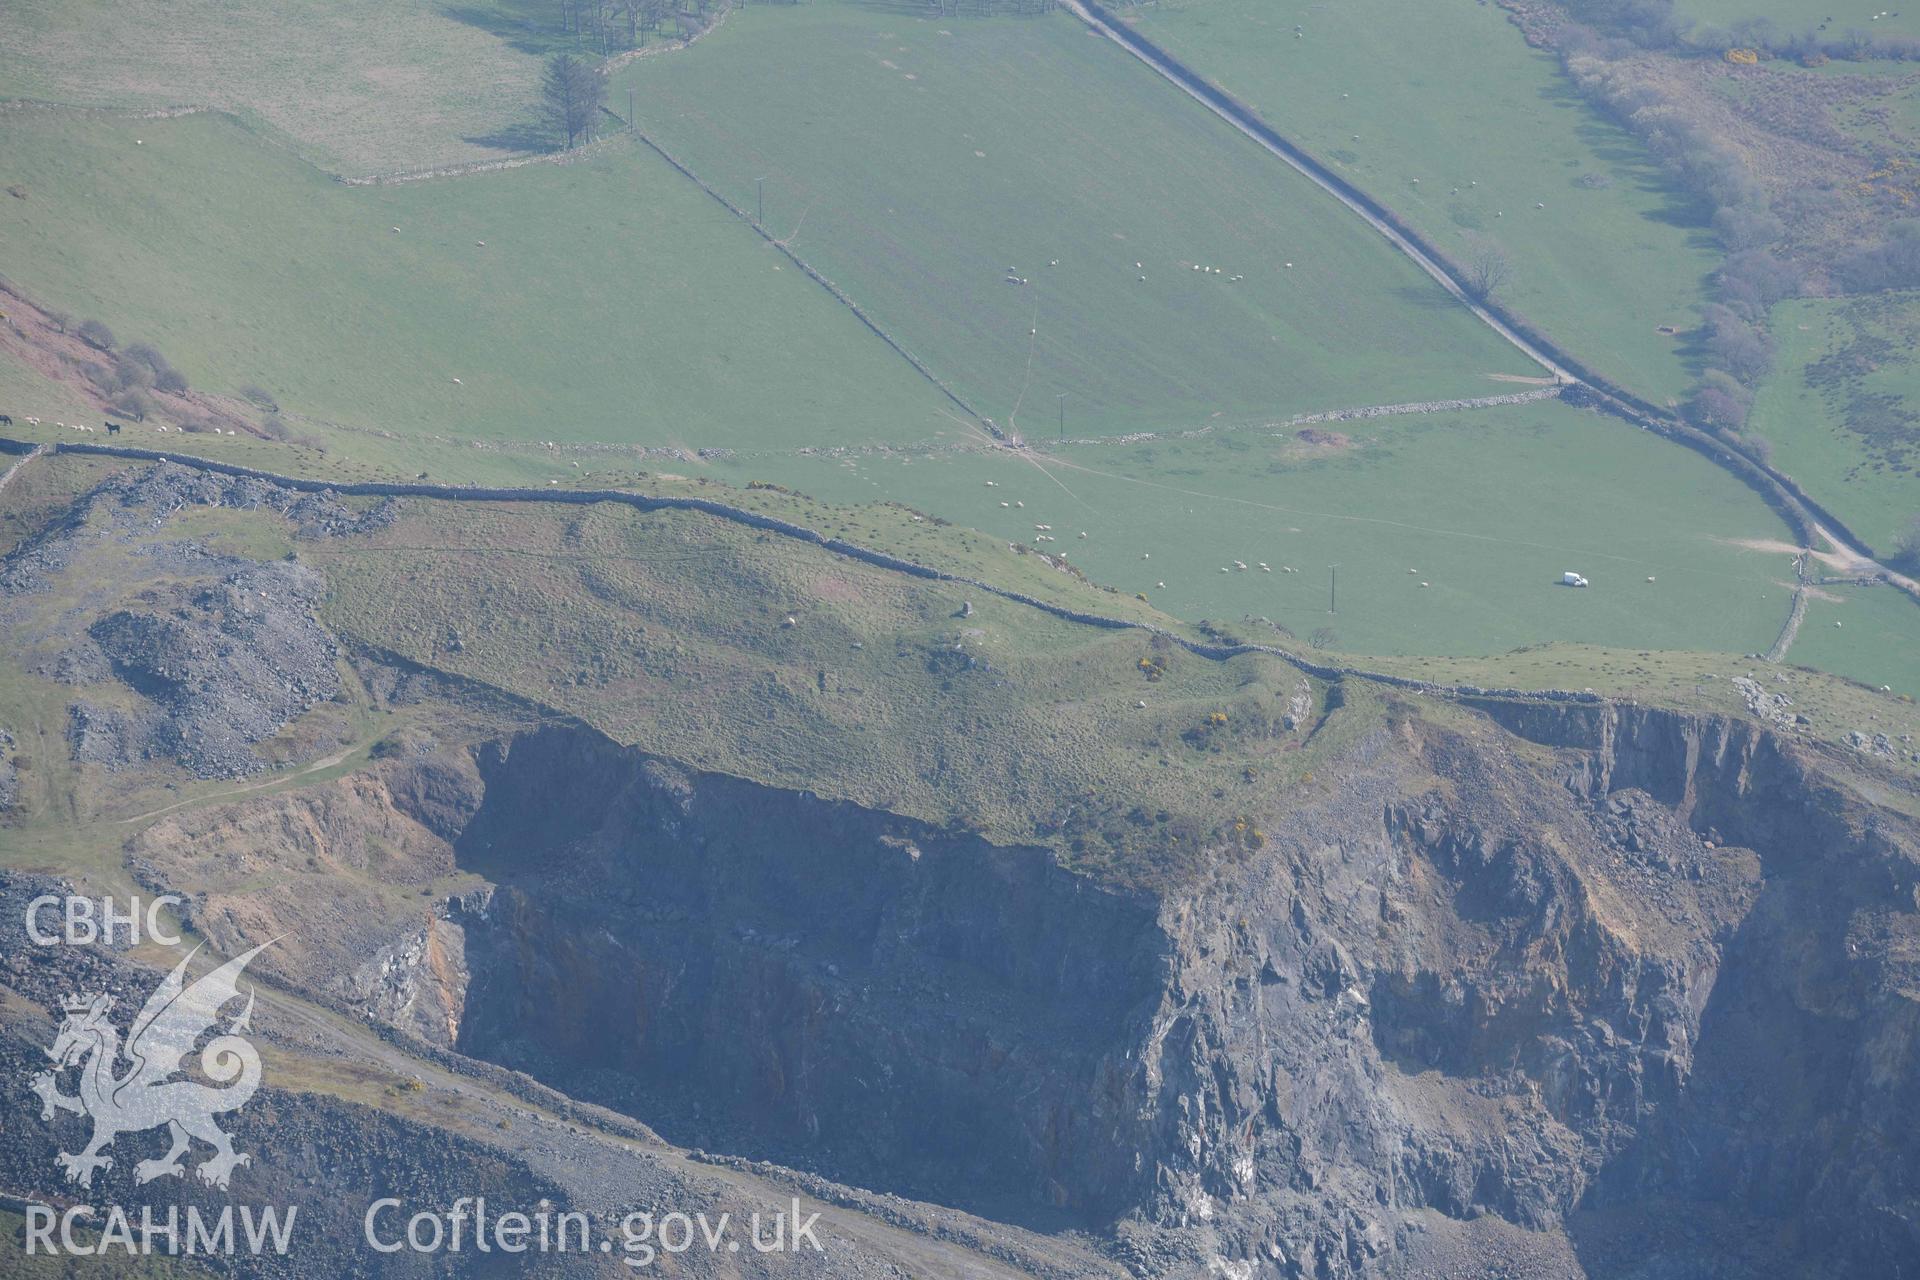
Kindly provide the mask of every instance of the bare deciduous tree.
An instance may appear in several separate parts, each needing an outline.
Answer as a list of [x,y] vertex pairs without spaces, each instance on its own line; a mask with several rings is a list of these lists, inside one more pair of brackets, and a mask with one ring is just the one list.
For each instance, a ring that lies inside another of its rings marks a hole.
[[1505,252],[1498,244],[1486,239],[1476,238],[1469,243],[1463,282],[1470,295],[1477,301],[1484,302],[1492,298],[1498,290],[1511,281],[1512,268]]

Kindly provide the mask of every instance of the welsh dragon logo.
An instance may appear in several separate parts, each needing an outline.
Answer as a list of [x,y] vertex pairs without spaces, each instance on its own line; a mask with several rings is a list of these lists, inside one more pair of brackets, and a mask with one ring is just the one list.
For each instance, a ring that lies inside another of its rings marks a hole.
[[[244,1009],[227,1024],[225,1030],[196,1051],[198,1040],[215,1026],[222,1008],[240,995],[237,983],[246,966],[268,943],[241,954],[190,984],[185,974],[195,951],[180,962],[147,1000],[133,1022],[123,1049],[119,1032],[108,1018],[114,999],[106,993],[67,996],[63,1001],[64,1021],[48,1054],[58,1067],[35,1075],[30,1088],[42,1099],[42,1120],[51,1121],[59,1110],[92,1118],[94,1129],[83,1151],[57,1155],[69,1181],[88,1188],[96,1170],[112,1168],[112,1158],[101,1153],[120,1135],[166,1126],[173,1145],[163,1157],[140,1161],[133,1170],[137,1184],[183,1173],[182,1161],[195,1138],[215,1149],[213,1156],[197,1167],[197,1177],[207,1185],[226,1190],[235,1167],[251,1163],[251,1156],[234,1151],[230,1137],[213,1118],[246,1105],[259,1086],[262,1068],[256,1050],[240,1033],[249,1029],[255,999],[250,989]],[[72,1097],[60,1092],[58,1073],[79,1067],[78,1094]],[[191,1054],[211,1085],[184,1076],[183,1064]]]

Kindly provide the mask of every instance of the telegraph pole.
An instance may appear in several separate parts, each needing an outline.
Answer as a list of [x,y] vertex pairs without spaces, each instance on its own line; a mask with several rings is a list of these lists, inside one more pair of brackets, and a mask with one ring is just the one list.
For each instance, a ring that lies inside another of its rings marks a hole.
[[1058,393],[1057,396],[1059,407],[1059,436],[1061,441],[1064,442],[1064,402],[1068,393]]
[[1329,566],[1329,614],[1335,614],[1337,610],[1337,564]]
[[764,228],[764,188],[765,176],[756,179],[757,215],[757,225]]
[[636,116],[635,111],[635,89],[629,88],[629,131],[634,133]]

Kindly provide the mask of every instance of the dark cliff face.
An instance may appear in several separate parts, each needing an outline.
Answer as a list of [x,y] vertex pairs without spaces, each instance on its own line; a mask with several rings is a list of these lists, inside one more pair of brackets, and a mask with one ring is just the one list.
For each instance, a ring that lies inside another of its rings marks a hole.
[[1042,847],[1006,847],[843,803],[680,769],[577,729],[546,729],[423,762],[389,779],[395,800],[491,887],[449,904],[421,947],[395,953],[394,989],[436,992],[457,1047],[630,1112],[679,1142],[815,1168],[840,1179],[1039,1224],[1117,1225],[1136,1270],[1178,1274],[1212,1257],[1235,1275],[1482,1274],[1492,1238],[1523,1240],[1525,1275],[1821,1274],[1893,1275],[1920,1247],[1920,828],[1894,804],[1875,804],[1751,724],[1627,708],[1487,702],[1481,715],[1401,715],[1278,806],[1260,852],[1220,858],[1203,877],[1151,897],[1121,895],[1061,868]]
[[1119,898],[1057,868],[1044,849],[1003,847],[871,811],[711,775],[694,777],[587,735],[558,731],[525,735],[481,753],[486,799],[455,842],[459,860],[497,886],[458,914],[471,977],[458,1046],[643,1115],[671,1137],[816,1163],[852,1180],[998,1208],[1120,1206],[1134,1173],[1095,1088],[1109,1054],[1165,984],[1152,903]]

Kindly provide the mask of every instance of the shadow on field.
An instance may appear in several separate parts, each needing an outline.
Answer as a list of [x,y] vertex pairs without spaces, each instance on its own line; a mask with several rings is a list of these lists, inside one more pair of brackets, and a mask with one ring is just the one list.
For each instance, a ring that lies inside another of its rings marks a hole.
[[1637,140],[1599,112],[1567,82],[1557,78],[1539,91],[1542,101],[1554,110],[1569,112],[1577,119],[1576,133],[1593,154],[1608,165],[1613,175],[1632,182],[1640,191],[1659,198],[1662,206],[1645,214],[1649,219],[1692,231],[1689,241],[1696,247],[1714,244],[1709,225],[1711,210],[1706,203],[1675,184],[1649,152]]
[[1393,295],[1407,306],[1422,310],[1437,311],[1447,310],[1460,305],[1450,294],[1435,286],[1428,284],[1397,285],[1392,291]]
[[439,10],[443,16],[494,35],[519,52],[540,56],[561,52],[586,52],[588,47],[571,35],[555,29],[548,20],[554,6],[529,0],[482,0],[482,3],[442,5]]
[[472,145],[515,152],[552,153],[560,149],[550,130],[533,123],[509,125],[491,133],[464,137],[463,141]]

